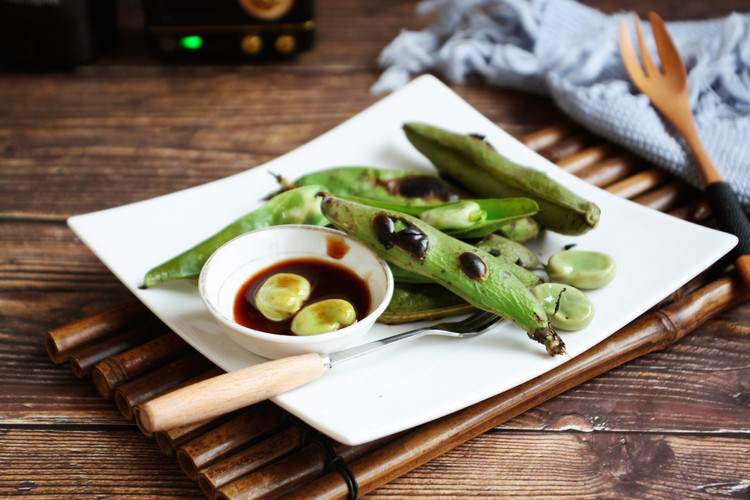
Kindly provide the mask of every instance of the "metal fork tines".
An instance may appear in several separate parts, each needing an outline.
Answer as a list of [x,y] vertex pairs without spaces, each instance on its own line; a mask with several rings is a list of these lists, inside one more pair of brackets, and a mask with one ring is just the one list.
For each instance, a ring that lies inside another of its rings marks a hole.
[[339,363],[357,358],[365,354],[402,342],[427,335],[440,335],[458,338],[466,338],[476,336],[485,332],[492,326],[496,324],[501,318],[496,314],[484,311],[480,311],[462,320],[440,323],[411,330],[348,349],[329,354],[327,363],[329,368]]

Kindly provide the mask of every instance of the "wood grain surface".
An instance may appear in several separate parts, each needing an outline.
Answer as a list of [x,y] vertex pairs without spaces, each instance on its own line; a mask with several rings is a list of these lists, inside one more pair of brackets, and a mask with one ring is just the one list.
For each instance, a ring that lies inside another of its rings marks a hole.
[[[177,463],[98,394],[90,379],[78,379],[69,368],[53,364],[44,349],[45,332],[129,299],[129,292],[65,226],[67,216],[126,204],[200,184],[251,168],[309,141],[379,100],[367,90],[378,77],[377,54],[402,29],[419,29],[431,21],[414,14],[414,0],[319,0],[316,4],[318,39],[313,50],[289,61],[251,65],[162,65],[149,56],[143,40],[140,1],[118,1],[121,36],[118,49],[94,62],[65,73],[27,73],[0,65],[0,456],[0,497],[61,498],[202,498],[203,494]],[[373,491],[370,498],[481,497],[562,498],[750,498],[750,305],[743,304],[705,324],[669,349],[640,358],[556,397]],[[490,88],[478,82],[452,86],[458,94],[517,138],[565,119],[546,98]],[[667,20],[708,18],[748,9],[746,0],[686,1],[670,0],[584,1],[606,12],[634,9],[642,15],[652,8]],[[647,181],[650,189],[666,188],[662,179]],[[623,152],[607,151],[610,160]]]

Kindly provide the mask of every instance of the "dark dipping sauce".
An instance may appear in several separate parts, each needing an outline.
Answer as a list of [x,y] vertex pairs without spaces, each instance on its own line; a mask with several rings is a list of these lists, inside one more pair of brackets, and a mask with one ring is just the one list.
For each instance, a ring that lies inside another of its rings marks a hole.
[[284,321],[273,321],[268,319],[257,309],[255,299],[257,291],[268,278],[277,273],[292,273],[305,277],[311,284],[310,297],[302,306],[329,299],[344,299],[354,306],[358,322],[368,314],[371,304],[371,295],[366,283],[350,269],[330,262],[312,258],[283,261],[260,272],[250,278],[238,291],[234,304],[234,320],[240,325],[264,332],[285,335],[295,335],[291,330],[291,318]]

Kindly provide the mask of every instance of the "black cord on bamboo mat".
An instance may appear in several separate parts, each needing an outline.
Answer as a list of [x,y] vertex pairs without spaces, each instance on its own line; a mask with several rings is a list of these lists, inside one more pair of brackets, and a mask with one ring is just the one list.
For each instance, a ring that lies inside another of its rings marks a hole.
[[348,488],[350,500],[356,500],[359,496],[359,486],[355,475],[351,470],[343,457],[336,452],[329,439],[321,433],[296,417],[285,411],[284,420],[288,420],[300,428],[303,432],[301,440],[303,444],[309,443],[317,445],[324,450],[326,457],[326,464],[324,468],[324,474],[335,470],[342,476]]

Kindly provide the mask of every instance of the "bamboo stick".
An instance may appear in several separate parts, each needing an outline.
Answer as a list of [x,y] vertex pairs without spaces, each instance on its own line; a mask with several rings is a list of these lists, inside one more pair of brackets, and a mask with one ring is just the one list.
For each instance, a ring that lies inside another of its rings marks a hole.
[[653,190],[632,198],[633,201],[640,204],[654,209],[660,211],[666,212],[675,208],[691,194],[691,188],[682,182],[673,181],[661,186]]
[[598,187],[605,187],[624,179],[642,170],[643,168],[640,163],[634,156],[628,155],[616,155],[605,159],[598,163],[581,169],[575,172],[576,176]]
[[534,151],[539,151],[552,146],[558,143],[563,139],[569,136],[577,127],[573,122],[566,122],[542,129],[536,132],[527,135],[521,138],[521,142]]
[[556,163],[562,159],[570,156],[586,148],[591,142],[591,137],[587,134],[575,134],[564,139],[552,145],[538,151],[539,154],[554,163]]
[[118,304],[96,314],[70,323],[61,327],[48,331],[45,340],[46,351],[54,364],[61,364],[68,361],[72,353],[90,344],[114,333],[124,327],[134,325],[150,316],[148,309],[135,297],[122,304]]
[[[221,417],[210,419],[192,424],[178,427],[173,429],[153,433],[153,436],[160,449],[166,454],[173,454],[178,448],[213,429],[233,417],[234,413],[230,413]],[[136,408],[136,421],[139,422],[138,416],[139,412]],[[139,428],[143,429],[140,424]]]
[[650,169],[634,175],[607,187],[605,190],[613,194],[630,199],[646,192],[656,187],[669,177],[663,171],[655,169]]
[[277,433],[222,460],[217,461],[199,471],[196,478],[199,486],[206,496],[212,499],[217,497],[219,489],[228,484],[263,467],[300,447],[304,441],[304,431],[300,426],[292,425]]
[[[559,394],[615,367],[651,352],[664,349],[716,315],[748,299],[750,294],[736,273],[732,273],[665,307],[642,316],[601,343],[560,366],[534,379],[478,404],[425,425],[400,439],[352,463],[350,467],[357,479],[360,493],[367,493],[468,440],[533,407]],[[294,498],[345,498],[350,494],[346,483],[339,474],[329,473],[320,479],[292,492]]]
[[[323,437],[319,437],[323,445],[317,449],[313,448],[303,448],[287,456],[268,467],[243,476],[211,492],[211,498],[223,499],[260,498],[275,498],[291,491],[303,484],[314,480],[327,470],[334,470],[343,477],[349,474],[347,463],[358,459],[403,436],[405,432],[399,433],[355,446],[346,446]],[[276,481],[275,475],[284,475],[282,481]],[[337,458],[331,459],[330,453],[335,454]],[[317,435],[317,431],[312,431],[313,435]]]
[[[134,420],[137,426],[145,436],[154,437],[155,433],[145,427],[142,423],[140,411],[140,404],[168,392],[182,388],[222,374],[224,371],[208,362],[207,358],[203,358],[198,366],[186,368],[183,363],[188,364],[192,356],[200,354],[194,352],[181,359],[176,360],[160,369],[155,370],[154,374],[147,374],[144,378],[152,377],[157,380],[156,384],[147,380],[143,387],[135,385],[132,394],[121,394],[119,388],[115,394],[115,400],[118,405],[125,403],[128,407],[125,412],[129,411],[130,417],[124,413],[125,417]],[[165,375],[169,377],[169,373],[164,374],[164,371],[177,370],[177,379],[170,383],[158,383],[158,379]],[[145,394],[139,394],[135,391],[146,388]],[[196,423],[197,426],[207,421],[204,420]],[[211,366],[205,371],[199,371],[207,366]],[[117,401],[124,397],[124,401]],[[190,378],[195,373],[199,374]]]
[[178,357],[187,353],[190,347],[186,342],[173,332],[169,332],[124,352],[111,356],[97,364],[92,371],[92,379],[100,395],[105,399],[113,399],[115,391],[119,386]]
[[607,143],[603,143],[588,148],[566,157],[562,158],[555,162],[562,169],[574,175],[579,171],[596,164],[602,161],[606,158],[614,151],[614,147]]
[[71,354],[69,360],[72,371],[77,377],[82,378],[90,374],[96,365],[109,357],[136,347],[146,341],[163,333],[166,328],[161,322],[153,321],[122,332],[112,337],[108,337],[97,343],[88,345],[81,349]]
[[712,215],[712,211],[708,202],[704,199],[698,199],[687,204],[669,211],[669,214],[675,217],[698,223],[707,221]]
[[119,386],[115,392],[114,400],[122,415],[129,420],[134,420],[134,408],[140,403],[155,397],[179,386],[185,382],[209,370],[214,366],[208,359],[196,352],[195,352],[171,362],[134,380]]
[[[279,494],[283,494],[301,486],[311,472],[316,477],[325,471],[326,452],[318,443],[311,443],[300,450],[287,460],[273,463],[252,473],[246,477],[228,484],[217,490],[215,498],[221,500],[245,500],[274,497]],[[293,461],[294,465],[290,474],[287,466],[289,461]]]
[[284,411],[269,402],[265,401],[254,405],[234,418],[179,448],[176,453],[178,462],[186,475],[192,479],[197,477],[199,470],[220,459],[236,452],[249,443],[281,427],[284,422]]

